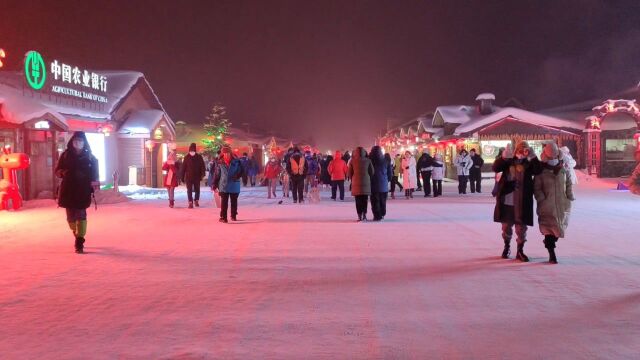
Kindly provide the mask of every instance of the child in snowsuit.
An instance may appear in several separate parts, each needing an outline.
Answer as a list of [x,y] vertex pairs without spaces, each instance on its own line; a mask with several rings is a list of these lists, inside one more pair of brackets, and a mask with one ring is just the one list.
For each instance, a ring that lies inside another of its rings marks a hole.
[[541,233],[545,236],[544,243],[549,253],[549,262],[555,264],[557,263],[555,251],[556,243],[559,238],[563,238],[565,233],[571,208],[571,203],[574,199],[571,177],[569,173],[560,159],[561,155],[557,145],[553,142],[546,144],[541,155],[542,167],[542,172],[535,176],[534,185],[534,193],[537,204],[537,208],[538,222]]
[[83,253],[87,224],[87,216],[86,209],[91,205],[92,195],[99,187],[99,174],[98,161],[92,153],[84,132],[79,131],[74,133],[69,141],[65,150],[58,161],[55,171],[56,176],[62,179],[59,192],[58,201],[59,206],[66,209],[67,222],[75,238],[75,253]]
[[517,252],[516,259],[525,262],[530,261],[523,251],[526,238],[527,226],[533,226],[533,206],[534,176],[540,174],[542,166],[535,153],[525,141],[519,141],[513,153],[509,144],[504,151],[501,158],[496,159],[493,165],[493,172],[502,173],[498,184],[494,214],[494,221],[502,224],[502,235],[504,242],[503,258],[508,259],[510,252],[510,244],[513,233],[513,227],[515,226],[517,241]]

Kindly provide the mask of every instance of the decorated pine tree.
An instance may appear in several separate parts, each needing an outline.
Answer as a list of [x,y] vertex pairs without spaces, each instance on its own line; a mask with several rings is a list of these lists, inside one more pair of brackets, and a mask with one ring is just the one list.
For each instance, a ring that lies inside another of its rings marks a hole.
[[204,145],[205,147],[204,152],[209,155],[212,156],[224,146],[228,131],[231,124],[227,116],[226,107],[220,103],[216,103],[212,108],[209,115],[206,117],[207,123],[204,124],[204,129],[206,132],[206,138],[201,140]]

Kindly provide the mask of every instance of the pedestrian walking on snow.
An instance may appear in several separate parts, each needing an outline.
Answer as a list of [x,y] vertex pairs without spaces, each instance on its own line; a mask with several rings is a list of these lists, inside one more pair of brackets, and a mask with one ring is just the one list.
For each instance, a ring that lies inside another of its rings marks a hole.
[[58,205],[66,210],[67,223],[75,238],[75,251],[83,254],[87,225],[87,214],[86,210],[91,204],[92,196],[99,188],[99,172],[98,161],[91,151],[85,132],[77,131],[72,136],[67,145],[66,149],[61,155],[55,169],[56,176],[62,180],[58,196]]
[[374,172],[373,176],[371,176],[371,207],[374,221],[378,221],[383,220],[386,215],[386,204],[389,187],[389,182],[391,181],[393,170],[390,157],[385,157],[380,146],[374,146],[371,150],[369,157],[372,163]]
[[395,200],[395,191],[397,185],[401,191],[403,191],[403,186],[399,183],[399,178],[402,173],[402,158],[400,154],[396,154],[393,163],[393,174],[391,184],[391,198]]
[[181,181],[186,184],[189,206],[188,204],[189,209],[194,207],[194,200],[196,207],[199,207],[200,190],[200,186],[205,174],[205,163],[203,157],[196,152],[196,144],[191,142],[189,149],[189,153],[184,157],[181,172],[182,176]]
[[444,165],[441,154],[436,153],[432,165],[433,168],[432,173],[433,191],[434,197],[442,196],[442,182],[444,178]]
[[304,183],[307,172],[307,164],[305,158],[302,154],[298,148],[294,148],[293,154],[291,156],[289,161],[288,168],[289,174],[291,178],[293,197],[294,203],[304,203]]
[[231,204],[231,221],[237,221],[238,207],[238,199],[241,187],[240,182],[243,172],[241,162],[233,154],[230,147],[224,147],[222,150],[222,155],[216,168],[212,190],[219,193],[221,201],[220,222],[224,223],[228,223],[228,215],[229,201]]
[[267,190],[269,200],[272,196],[275,198],[277,197],[276,193],[276,189],[278,181],[279,176],[282,171],[282,167],[275,156],[271,156],[269,161],[265,167],[264,177],[267,181]]
[[431,197],[431,180],[433,168],[433,158],[425,151],[418,160],[417,164],[417,168],[422,178],[422,183],[424,191],[424,197]]
[[470,149],[470,157],[472,164],[472,166],[469,171],[469,175],[470,187],[471,193],[481,193],[482,172],[482,168],[484,164],[483,158],[478,154],[477,154],[475,149]]
[[340,151],[336,151],[335,156],[328,166],[328,171],[330,175],[331,179],[331,190],[332,192],[331,199],[335,201],[337,196],[337,191],[339,190],[340,201],[343,201],[345,193],[345,185],[344,187],[345,180],[348,174],[348,167],[341,154]]
[[175,202],[175,189],[179,184],[178,178],[179,174],[179,170],[176,164],[177,158],[175,150],[168,154],[167,159],[162,166],[162,170],[167,172],[164,176],[163,185],[167,188],[169,203],[169,207],[173,209]]
[[565,231],[567,227],[571,208],[571,202],[575,200],[572,188],[572,184],[570,174],[565,168],[561,158],[561,154],[555,142],[548,142],[544,147],[541,155],[542,169],[541,173],[535,176],[534,185],[534,194],[537,204],[537,212],[539,228],[544,238],[544,244],[549,253],[549,262],[553,264],[557,263],[555,251],[557,240],[565,236]]
[[504,150],[501,158],[496,159],[493,165],[493,171],[501,174],[497,190],[494,214],[494,221],[501,223],[504,246],[502,258],[508,258],[510,253],[510,243],[512,238],[514,225],[517,238],[517,252],[516,259],[525,262],[530,261],[523,251],[526,240],[527,226],[533,226],[533,212],[534,176],[541,174],[542,166],[535,153],[525,141],[520,141],[516,146],[515,151],[512,151],[510,145]]
[[406,151],[404,156],[401,162],[402,175],[403,179],[403,185],[405,192],[405,198],[408,199],[413,198],[413,193],[417,185],[416,166],[416,162],[415,158],[410,151]]
[[351,193],[355,198],[356,208],[358,215],[358,221],[366,221],[368,202],[368,198],[371,193],[371,178],[374,174],[374,169],[371,160],[367,156],[366,151],[361,147],[355,148],[355,150],[351,159],[348,172],[352,187],[351,189]]
[[473,165],[473,161],[469,156],[467,151],[463,148],[455,159],[454,164],[457,170],[458,180],[459,184],[458,186],[459,194],[466,194],[467,184],[469,175],[469,171]]

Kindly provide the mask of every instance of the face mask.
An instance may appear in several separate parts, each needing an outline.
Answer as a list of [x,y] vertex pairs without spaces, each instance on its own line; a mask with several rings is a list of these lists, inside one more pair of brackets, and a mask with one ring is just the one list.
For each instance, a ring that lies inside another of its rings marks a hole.
[[558,165],[559,161],[558,159],[551,159],[553,160],[548,160],[547,163],[552,166],[554,166]]
[[84,147],[84,141],[80,140],[74,140],[72,144],[74,148],[78,150],[82,150]]
[[192,156],[193,156],[197,153],[195,151],[191,151],[188,153]]

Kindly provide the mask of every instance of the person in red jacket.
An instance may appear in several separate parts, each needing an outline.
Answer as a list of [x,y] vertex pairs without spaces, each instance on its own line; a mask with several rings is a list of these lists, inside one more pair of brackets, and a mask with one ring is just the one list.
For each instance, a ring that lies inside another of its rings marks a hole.
[[175,189],[178,185],[178,173],[179,169],[176,164],[177,158],[175,151],[172,151],[167,157],[167,159],[163,165],[162,170],[166,172],[163,183],[168,191],[169,203],[169,207],[172,208],[174,207],[174,199]]
[[264,173],[264,177],[267,181],[268,198],[271,199],[272,195],[275,199],[276,195],[276,187],[278,182],[278,178],[282,170],[282,167],[279,162],[275,156],[271,156],[270,160],[265,167]]
[[336,200],[337,191],[338,187],[340,191],[340,200],[343,201],[344,199],[344,184],[348,171],[348,167],[346,162],[342,159],[342,155],[340,151],[336,151],[334,159],[329,163],[328,167],[328,171],[331,177],[332,196],[332,200]]

